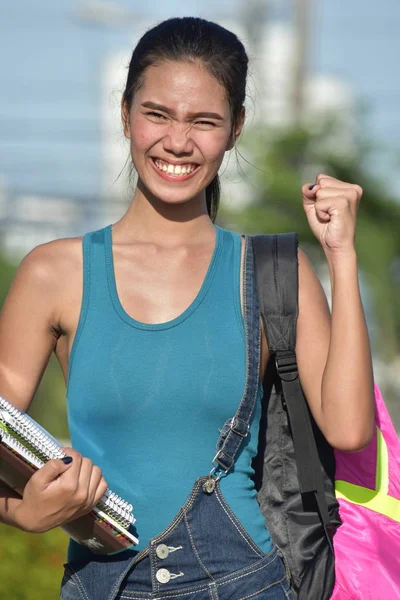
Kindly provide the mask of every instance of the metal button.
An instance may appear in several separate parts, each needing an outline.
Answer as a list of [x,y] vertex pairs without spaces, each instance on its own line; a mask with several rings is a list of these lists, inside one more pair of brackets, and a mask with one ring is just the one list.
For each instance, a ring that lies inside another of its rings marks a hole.
[[159,582],[164,584],[169,582],[171,578],[171,574],[170,573],[167,569],[163,568],[161,569],[159,569],[156,573],[156,578]]
[[214,491],[216,487],[216,479],[213,477],[209,477],[204,483],[202,487],[203,487],[203,491],[208,494],[212,494]]
[[165,559],[167,558],[169,554],[169,550],[167,546],[165,544],[161,544],[156,547],[156,554],[159,559]]

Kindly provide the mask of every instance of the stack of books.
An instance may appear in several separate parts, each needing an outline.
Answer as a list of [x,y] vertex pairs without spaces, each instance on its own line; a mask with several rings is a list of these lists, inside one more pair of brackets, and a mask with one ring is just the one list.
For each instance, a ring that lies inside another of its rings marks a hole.
[[[60,443],[27,414],[18,409],[5,399],[0,396],[0,479],[22,496],[24,487],[31,476],[49,460],[62,458],[67,455],[62,451]],[[138,544],[138,539],[128,530],[134,523],[133,506],[108,489],[96,506],[87,514],[62,526],[62,528],[71,538],[87,547],[96,554],[112,554],[126,549]]]

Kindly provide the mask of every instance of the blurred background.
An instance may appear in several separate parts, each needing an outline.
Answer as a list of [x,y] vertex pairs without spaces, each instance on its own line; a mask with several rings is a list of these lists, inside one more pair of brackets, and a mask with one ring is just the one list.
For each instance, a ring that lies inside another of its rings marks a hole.
[[[92,0],[3,0],[0,4],[0,298],[2,302],[20,259],[36,245],[58,237],[78,236],[117,220],[127,208],[132,193],[125,166],[130,151],[122,135],[119,107],[126,70],[134,44],[149,26],[171,16],[200,16],[214,20],[239,34],[251,58],[246,129],[236,150],[232,151],[221,169],[223,200],[218,222],[222,226],[246,233],[296,231],[329,293],[326,269],[321,252],[307,225],[301,203],[300,186],[322,172],[365,188],[358,224],[357,244],[363,295],[373,350],[375,377],[382,388],[396,427],[400,430],[400,109],[400,75],[398,61],[400,54],[400,3],[396,0],[367,3],[362,0],[222,0],[218,3],[204,0],[200,8],[192,1],[145,4],[126,0],[100,1]],[[67,538],[59,529],[36,537],[0,525],[0,599],[5,600],[38,600],[58,598]],[[65,385],[56,363],[51,362],[33,404],[31,414],[59,438],[68,439],[65,415]]]

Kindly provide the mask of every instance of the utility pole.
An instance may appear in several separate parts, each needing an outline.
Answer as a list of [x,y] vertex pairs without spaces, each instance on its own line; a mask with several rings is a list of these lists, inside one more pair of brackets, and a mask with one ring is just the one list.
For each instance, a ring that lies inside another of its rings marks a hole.
[[[292,52],[291,59],[283,75],[288,78],[287,88],[282,99],[288,112],[288,118],[293,126],[300,125],[304,117],[306,97],[305,89],[308,73],[310,32],[311,4],[312,0],[286,0],[278,6],[274,6],[271,0],[248,0],[242,14],[242,20],[248,39],[248,44],[254,57],[260,58],[263,52],[262,47],[263,37],[268,34],[266,26],[269,15],[276,12],[280,13],[280,20],[286,21],[291,29],[293,43],[291,48]],[[252,67],[256,69],[258,79],[263,87],[265,73],[265,69],[258,59]]]
[[271,0],[247,0],[243,5],[240,15],[240,21],[244,29],[246,38],[245,42],[250,60],[250,69],[257,83],[257,87],[263,95],[266,85],[266,74],[265,63],[263,59],[263,43],[266,33],[266,28],[268,13],[268,5]]
[[252,52],[259,56],[262,40],[265,33],[265,26],[267,19],[268,7],[267,9],[268,0],[247,0],[241,15],[242,17],[243,23],[248,39],[248,45],[250,45]]
[[305,103],[305,87],[308,75],[310,36],[311,0],[293,0],[294,16],[294,41],[293,64],[293,74],[291,84],[291,93],[290,100],[293,123],[295,125],[301,124],[304,115]]

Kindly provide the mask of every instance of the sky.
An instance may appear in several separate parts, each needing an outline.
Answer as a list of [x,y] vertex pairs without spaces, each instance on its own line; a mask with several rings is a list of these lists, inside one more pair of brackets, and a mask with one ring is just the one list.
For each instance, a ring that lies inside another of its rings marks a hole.
[[[13,190],[86,195],[94,195],[99,192],[100,148],[100,93],[99,84],[102,62],[108,53],[121,51],[131,47],[135,15],[139,23],[143,19],[160,19],[172,16],[195,15],[217,20],[241,18],[241,0],[221,0],[215,10],[215,2],[203,0],[199,10],[197,2],[171,0],[167,3],[151,3],[151,14],[144,3],[138,10],[137,2],[116,0],[114,4],[127,8],[133,15],[133,25],[108,29],[87,24],[78,19],[78,0],[0,0],[0,182]],[[348,83],[353,89],[357,99],[369,108],[363,124],[367,133],[383,150],[374,155],[374,168],[388,179],[388,184],[400,198],[395,160],[400,161],[400,83],[398,59],[400,55],[400,0],[383,0],[369,3],[364,0],[310,0],[313,6],[310,41],[310,67],[314,72],[332,74]],[[286,16],[291,7],[288,1],[276,0],[269,3],[270,16],[275,19]]]

